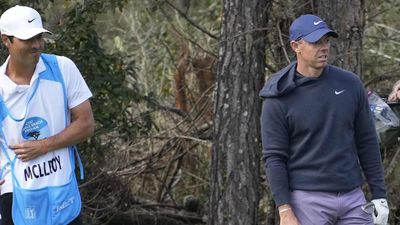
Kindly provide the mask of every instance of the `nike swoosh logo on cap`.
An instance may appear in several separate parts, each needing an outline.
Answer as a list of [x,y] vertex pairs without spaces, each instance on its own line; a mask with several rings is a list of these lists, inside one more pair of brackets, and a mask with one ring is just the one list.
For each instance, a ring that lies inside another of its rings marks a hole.
[[323,22],[321,19],[320,21],[314,22],[316,21],[312,22],[315,24],[313,25],[317,25]]
[[30,20],[28,18],[28,23],[34,22],[33,21],[37,18],[34,18]]

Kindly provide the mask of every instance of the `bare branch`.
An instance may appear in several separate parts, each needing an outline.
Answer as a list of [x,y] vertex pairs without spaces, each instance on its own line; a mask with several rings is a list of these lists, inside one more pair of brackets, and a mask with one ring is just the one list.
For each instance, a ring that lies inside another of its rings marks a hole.
[[286,59],[287,63],[290,63],[290,60],[286,51],[286,49],[282,38],[282,34],[278,23],[276,26],[278,31],[278,35],[280,42],[281,47]]
[[203,28],[201,27],[192,20],[184,13],[174,5],[168,1],[166,0],[165,3],[175,10],[176,11],[177,11],[180,16],[181,16],[197,29],[206,34],[210,37],[214,39],[218,39],[218,37],[217,36],[212,34]]

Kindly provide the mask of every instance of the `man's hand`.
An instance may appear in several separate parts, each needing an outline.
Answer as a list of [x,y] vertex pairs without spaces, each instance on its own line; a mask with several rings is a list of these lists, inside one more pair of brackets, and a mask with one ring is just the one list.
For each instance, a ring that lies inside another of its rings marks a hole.
[[28,141],[21,143],[8,146],[14,151],[14,153],[18,156],[16,157],[24,162],[34,159],[43,154],[47,153],[48,149],[48,144],[46,139],[41,140]]
[[279,209],[280,221],[280,225],[300,225],[299,220],[298,222],[297,218],[292,210],[292,209],[289,204],[285,204],[280,206],[279,205],[278,211]]
[[392,92],[389,94],[388,99],[389,102],[396,102],[400,100],[400,80],[398,81],[393,85]]
[[375,199],[371,201],[374,205],[375,207],[375,213],[373,214],[373,218],[374,224],[379,225],[387,225],[389,210],[388,205],[386,199]]

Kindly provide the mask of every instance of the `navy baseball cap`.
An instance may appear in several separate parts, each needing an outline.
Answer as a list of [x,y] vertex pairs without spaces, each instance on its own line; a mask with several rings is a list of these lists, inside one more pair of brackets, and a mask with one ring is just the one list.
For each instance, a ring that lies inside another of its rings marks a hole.
[[306,40],[307,42],[314,43],[321,39],[325,35],[327,34],[337,39],[338,35],[335,31],[330,29],[326,23],[319,17],[311,14],[307,14],[301,16],[294,20],[290,27],[289,31],[290,35],[290,41],[296,41],[302,39]]

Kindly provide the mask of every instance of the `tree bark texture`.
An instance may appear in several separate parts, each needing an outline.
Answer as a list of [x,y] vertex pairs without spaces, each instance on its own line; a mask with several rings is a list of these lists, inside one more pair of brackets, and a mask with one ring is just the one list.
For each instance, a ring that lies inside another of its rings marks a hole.
[[265,48],[267,15],[269,6],[269,0],[223,0],[223,17],[221,27],[221,36],[218,62],[216,86],[214,98],[214,136],[212,152],[211,183],[209,214],[208,225],[251,225],[258,224],[258,209],[260,194],[259,167],[261,147],[259,119],[261,104],[258,94],[263,84],[265,65]]
[[334,30],[339,34],[339,38],[331,42],[331,63],[345,69],[353,72],[360,76],[361,76],[362,60],[362,39],[364,31],[365,22],[364,9],[364,0],[338,0],[334,1],[328,0],[314,0],[314,7],[315,13],[324,19],[331,27]]

